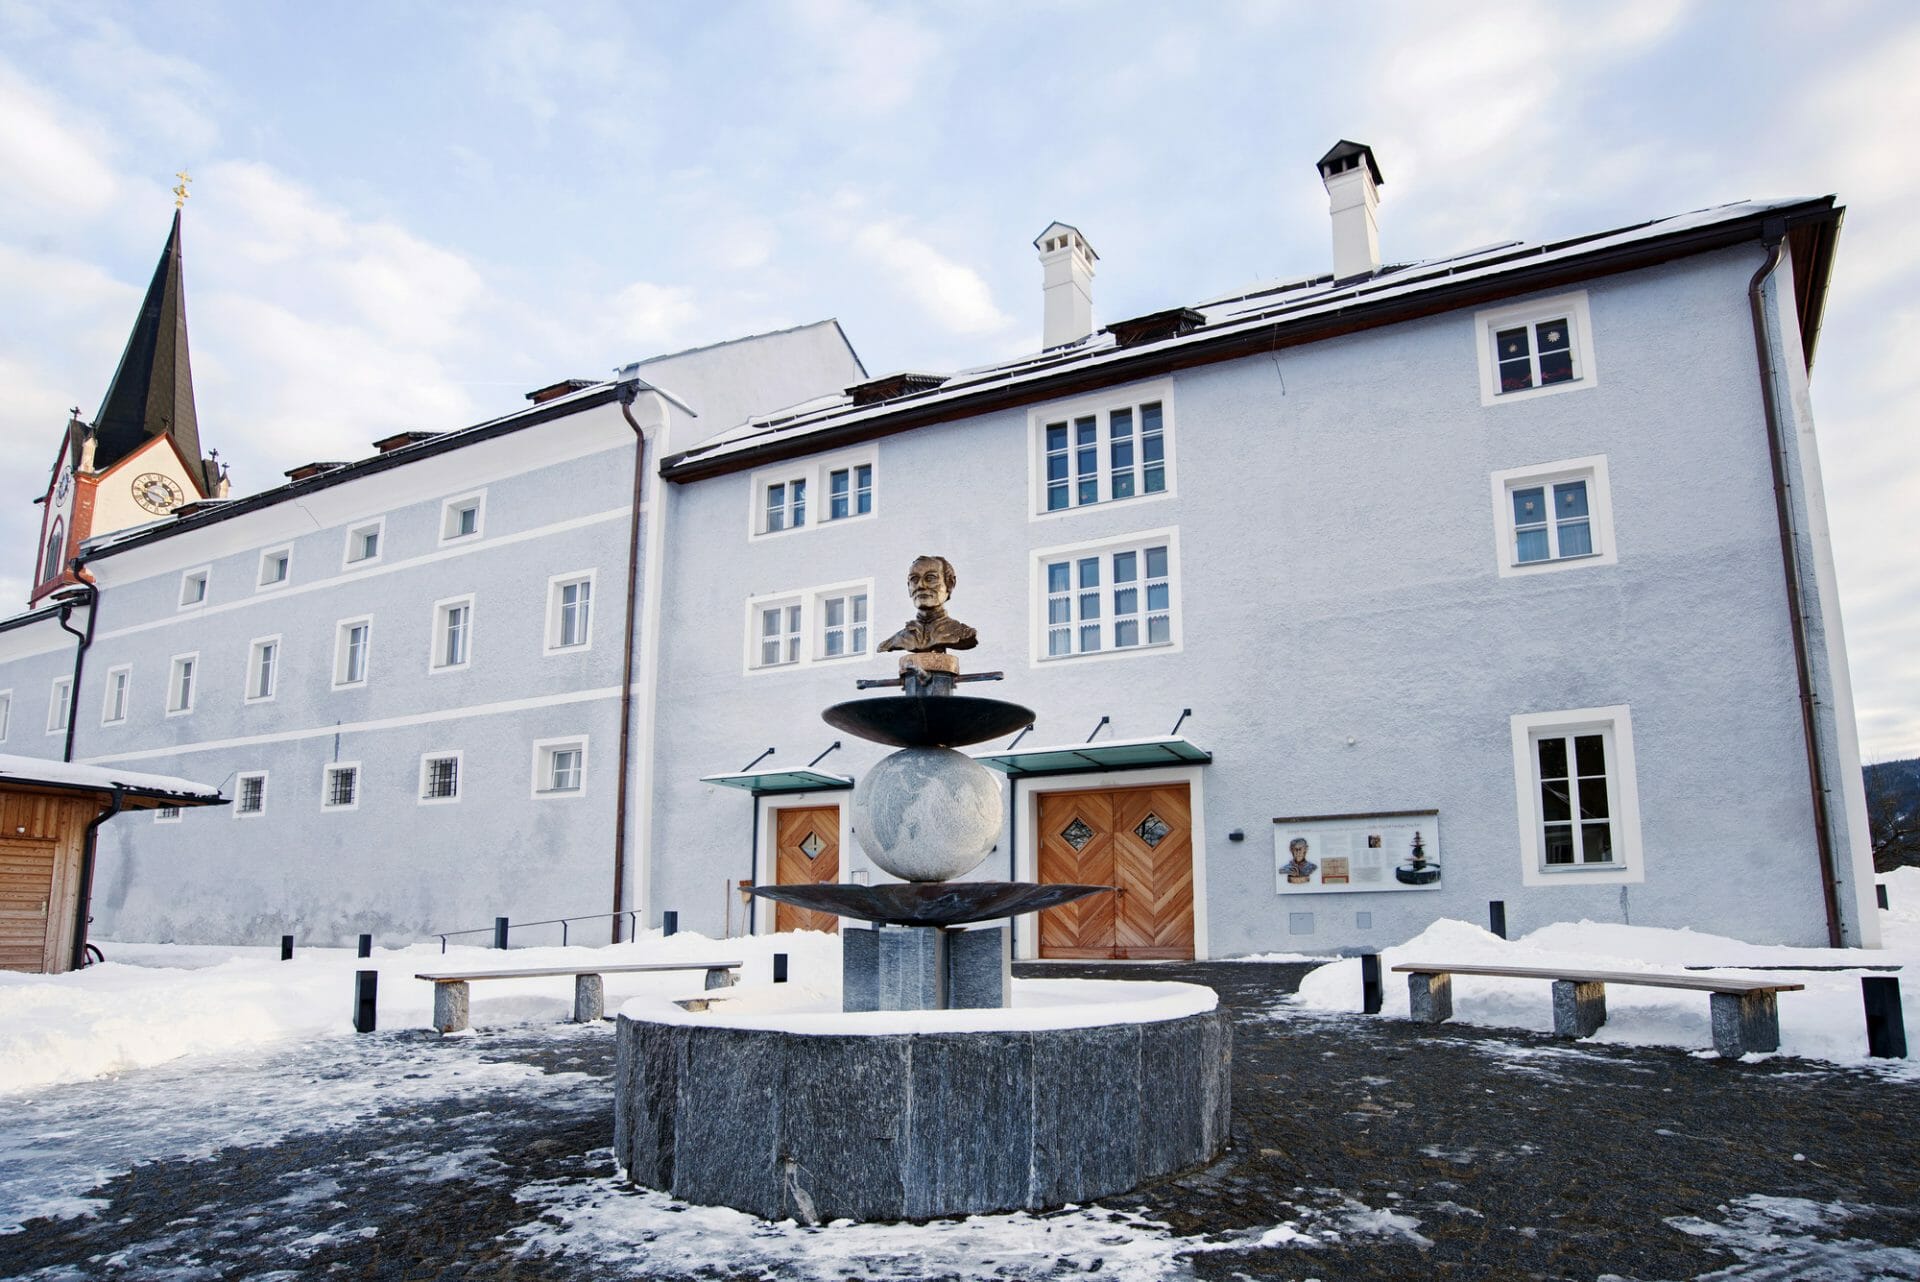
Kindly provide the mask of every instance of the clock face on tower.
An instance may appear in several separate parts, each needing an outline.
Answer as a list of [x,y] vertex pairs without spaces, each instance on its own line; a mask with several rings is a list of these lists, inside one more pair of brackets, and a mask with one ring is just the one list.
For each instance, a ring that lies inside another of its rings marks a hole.
[[64,503],[72,487],[73,468],[69,465],[63,467],[57,479],[53,495],[54,502],[56,506]]
[[158,473],[146,473],[135,477],[132,482],[132,494],[137,503],[147,511],[157,514],[166,514],[183,501],[184,493],[180,485],[168,476]]

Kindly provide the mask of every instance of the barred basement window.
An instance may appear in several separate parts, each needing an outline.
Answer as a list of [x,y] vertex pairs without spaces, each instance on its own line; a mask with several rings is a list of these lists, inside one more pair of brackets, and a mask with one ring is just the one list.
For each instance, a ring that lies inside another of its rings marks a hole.
[[323,809],[344,809],[356,807],[358,798],[358,763],[352,764],[331,764],[326,767],[324,783]]
[[168,822],[177,822],[181,816],[181,808],[177,806],[161,806],[154,809],[154,819],[155,823]]
[[460,753],[430,754],[422,758],[420,798],[422,802],[447,801],[457,800],[459,793]]
[[265,803],[266,772],[239,775],[236,780],[235,802],[233,808],[236,818],[257,816],[264,813]]

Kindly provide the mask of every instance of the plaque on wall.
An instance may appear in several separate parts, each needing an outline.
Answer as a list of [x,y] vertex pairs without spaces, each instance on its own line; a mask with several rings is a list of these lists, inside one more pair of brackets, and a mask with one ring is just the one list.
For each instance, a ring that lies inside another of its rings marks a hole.
[[1440,889],[1442,872],[1437,810],[1274,818],[1276,889],[1277,894],[1358,893]]

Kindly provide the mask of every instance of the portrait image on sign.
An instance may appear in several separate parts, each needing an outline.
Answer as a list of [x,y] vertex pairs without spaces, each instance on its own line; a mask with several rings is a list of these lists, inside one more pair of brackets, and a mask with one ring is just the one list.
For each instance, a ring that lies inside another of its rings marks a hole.
[[1439,889],[1441,878],[1438,816],[1436,811],[1275,818],[1276,894],[1363,892]]

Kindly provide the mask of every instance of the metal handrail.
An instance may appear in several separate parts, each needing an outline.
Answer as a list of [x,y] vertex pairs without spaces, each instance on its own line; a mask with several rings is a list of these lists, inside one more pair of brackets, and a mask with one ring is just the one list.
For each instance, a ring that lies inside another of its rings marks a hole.
[[[640,910],[623,910],[610,913],[582,915],[524,922],[510,922],[509,927],[528,927],[559,923],[562,927],[562,947],[568,946],[570,923],[582,921],[607,919],[625,916],[629,919],[629,939],[637,936],[637,915]],[[494,932],[495,926],[431,933],[440,940],[442,955],[446,952],[448,938],[474,934],[489,934]]]

